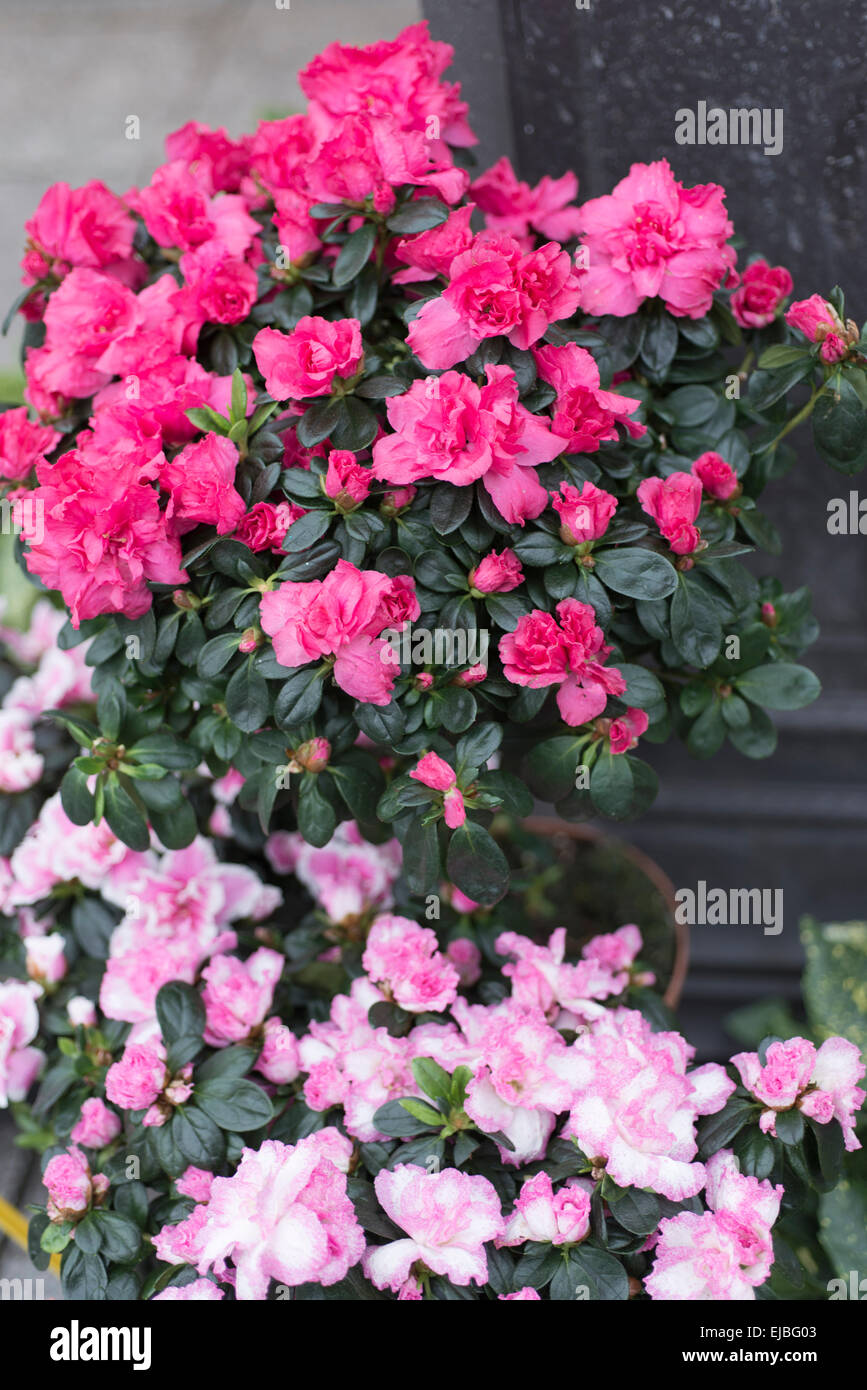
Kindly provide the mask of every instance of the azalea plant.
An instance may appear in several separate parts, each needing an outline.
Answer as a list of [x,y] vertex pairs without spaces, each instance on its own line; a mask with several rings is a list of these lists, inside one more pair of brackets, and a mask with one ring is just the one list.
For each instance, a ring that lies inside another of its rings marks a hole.
[[30,1224],[34,1259],[60,1252],[67,1295],[92,1298],[753,1298],[779,1259],[771,1228],[807,1191],[833,1188],[862,1097],[859,1049],[845,1039],[764,1038],[756,1052],[700,1067],[666,1011],[635,924],[572,942],[561,923],[545,943],[521,931],[522,867],[508,847],[536,792],[567,818],[637,816],[653,802],[657,777],[634,748],[677,736],[700,758],[729,743],[748,758],[774,752],[773,711],[809,704],[820,685],[798,659],[817,633],[808,594],[756,576],[744,557],[780,544],[757,499],[795,460],[786,436],[811,414],[817,451],[844,473],[867,462],[867,342],[836,291],[793,303],[789,272],[757,259],[738,270],[723,188],[682,186],[665,160],[634,167],[609,195],[578,205],[574,175],[523,185],[505,160],[474,178],[466,104],[442,76],[452,54],[420,25],[364,50],[333,45],[300,75],[310,107],[238,139],[192,122],[167,138],[167,159],[145,188],[53,185],[28,224],[23,289],[25,405],[0,414],[0,470],[25,572],[57,599],[39,599],[28,635],[6,632],[10,667],[0,718],[0,906],[5,913],[0,1093],[45,1161],[46,1207]]

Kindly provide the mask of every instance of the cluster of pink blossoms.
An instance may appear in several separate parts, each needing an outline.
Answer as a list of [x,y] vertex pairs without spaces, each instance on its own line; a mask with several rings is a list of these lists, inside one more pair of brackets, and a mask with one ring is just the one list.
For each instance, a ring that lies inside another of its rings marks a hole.
[[762,1131],[775,1135],[777,1114],[795,1108],[822,1125],[837,1119],[842,1126],[846,1149],[851,1151],[862,1147],[854,1132],[854,1114],[865,1100],[865,1091],[856,1084],[867,1070],[855,1045],[840,1037],[829,1038],[817,1048],[807,1040],[796,1037],[785,1042],[777,1041],[770,1044],[763,1064],[757,1053],[740,1053],[732,1058],[745,1087],[764,1107],[759,1122]]
[[555,686],[558,709],[566,724],[577,726],[603,713],[609,696],[623,695],[627,685],[617,668],[605,666],[605,662],[612,649],[606,644],[592,607],[575,599],[563,599],[556,607],[557,618],[537,608],[521,618],[514,631],[501,638],[499,648],[506,679],[516,685],[536,688]]
[[342,822],[325,847],[311,846],[298,832],[275,831],[266,840],[265,853],[275,874],[294,873],[332,922],[337,924],[358,919],[374,909],[386,909],[392,905],[392,886],[399,876],[402,860],[399,844],[394,840],[375,846],[363,838],[354,822]]

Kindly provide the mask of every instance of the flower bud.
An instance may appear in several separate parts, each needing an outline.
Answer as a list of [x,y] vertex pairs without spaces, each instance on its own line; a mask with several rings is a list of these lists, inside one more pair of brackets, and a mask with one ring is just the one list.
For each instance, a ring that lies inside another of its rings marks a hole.
[[294,750],[293,761],[298,765],[298,769],[312,773],[319,773],[325,770],[329,763],[331,755],[331,744],[325,737],[316,737],[305,742]]

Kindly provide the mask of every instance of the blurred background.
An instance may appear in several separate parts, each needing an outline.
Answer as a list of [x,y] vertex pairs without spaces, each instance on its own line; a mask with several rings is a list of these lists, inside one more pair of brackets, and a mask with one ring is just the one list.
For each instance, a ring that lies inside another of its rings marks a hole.
[[[435,36],[456,45],[456,66],[480,141],[480,168],[507,152],[525,179],[576,169],[582,199],[608,191],[634,161],[668,157],[685,183],[719,181],[727,187],[730,212],[749,249],[793,270],[798,298],[843,284],[849,313],[860,322],[867,314],[863,243],[867,146],[864,84],[865,30],[861,0],[837,0],[833,9],[786,0],[670,0],[638,6],[631,0],[474,0],[102,0],[0,0],[0,303],[16,297],[24,223],[49,183],[100,178],[119,192],[147,178],[163,157],[163,137],[191,118],[245,132],[260,119],[303,107],[296,71],[332,40],[360,44],[392,36],[425,13]],[[645,820],[620,832],[650,853],[677,886],[784,888],[785,918],[782,935],[765,937],[759,927],[696,927],[681,1022],[704,1058],[726,1047],[723,1018],[736,1005],[771,994],[796,1002],[803,958],[797,923],[804,912],[828,922],[865,916],[863,860],[867,825],[867,706],[863,694],[867,665],[867,538],[827,535],[827,502],[859,482],[834,475],[812,454],[808,430],[796,436],[801,466],[766,492],[767,510],[785,538],[784,558],[768,564],[789,588],[810,584],[823,636],[807,658],[823,679],[826,693],[815,707],[779,718],[783,736],[775,759],[755,765],[728,748],[706,765],[673,747],[648,750],[662,778],[662,796]],[[783,108],[785,144],[777,157],[749,147],[685,147],[675,144],[675,111],[704,99],[709,105]],[[16,399],[18,325],[0,345],[0,396]],[[24,600],[5,557],[0,578],[14,611]],[[140,139],[125,138],[129,115],[139,117]]]

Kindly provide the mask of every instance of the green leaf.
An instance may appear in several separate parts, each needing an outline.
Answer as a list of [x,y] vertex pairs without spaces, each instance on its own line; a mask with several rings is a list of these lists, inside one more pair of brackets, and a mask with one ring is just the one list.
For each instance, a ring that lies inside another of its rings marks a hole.
[[273,1107],[265,1091],[253,1082],[233,1077],[219,1077],[198,1083],[195,1087],[195,1100],[198,1106],[223,1129],[241,1133],[256,1129],[269,1122],[273,1115]]
[[444,1118],[441,1112],[421,1101],[413,1098],[404,1098],[398,1102],[409,1114],[427,1126],[438,1127],[444,1125]]
[[457,766],[482,768],[502,743],[503,735],[502,725],[494,722],[484,722],[478,724],[470,731],[460,738],[456,747]]
[[328,844],[336,829],[337,817],[335,810],[331,803],[323,794],[316,775],[305,775],[302,780],[299,794],[297,810],[298,827],[303,837],[308,843],[320,848]]
[[827,388],[820,395],[813,410],[812,425],[814,445],[823,460],[840,473],[850,476],[861,471],[867,464],[867,408],[847,376],[838,378],[837,395]]
[[392,1137],[410,1137],[422,1134],[429,1134],[432,1127],[442,1127],[444,1117],[437,1112],[433,1112],[436,1117],[433,1126],[429,1121],[420,1119],[406,1108],[400,1100],[392,1100],[379,1107],[373,1117],[373,1125],[380,1132]]
[[474,492],[472,486],[458,487],[446,482],[438,483],[432,490],[429,516],[434,529],[441,535],[448,534],[456,530],[466,521],[472,506]]
[[212,1169],[222,1162],[225,1152],[225,1141],[222,1131],[213,1118],[196,1105],[192,1104],[177,1109],[173,1118],[174,1138],[177,1146],[190,1163],[203,1168]]
[[661,682],[651,671],[640,665],[618,662],[618,669],[627,683],[626,691],[619,697],[628,706],[648,710],[665,702],[665,692]]
[[484,906],[491,906],[502,898],[507,890],[509,881],[509,868],[504,854],[487,830],[469,819],[452,833],[448,848],[446,866],[449,878],[467,896]]
[[389,230],[406,235],[424,231],[440,225],[447,220],[449,213],[448,207],[435,198],[419,198],[411,201],[390,216],[386,224]]
[[615,819],[623,819],[629,814],[633,799],[633,774],[629,761],[625,756],[603,753],[593,765],[590,777],[590,794],[594,805],[602,814]]
[[819,1238],[838,1275],[848,1282],[850,1270],[857,1270],[860,1279],[867,1268],[867,1180],[847,1177],[832,1191],[819,1197]]
[[206,642],[200,649],[197,660],[197,672],[202,679],[209,680],[218,675],[237,652],[242,634],[238,632],[220,634]]
[[249,1071],[256,1057],[256,1050],[248,1046],[235,1045],[221,1049],[196,1066],[196,1077],[198,1081],[221,1077],[242,1077]]
[[84,1254],[73,1241],[64,1252],[61,1264],[61,1283],[65,1299],[72,1301],[100,1301],[105,1299],[107,1287],[107,1273],[102,1259],[97,1255]]
[[626,1229],[636,1234],[649,1234],[656,1230],[660,1217],[659,1203],[654,1193],[630,1187],[625,1189],[620,1189],[617,1194],[609,1197],[612,1217]]
[[147,823],[138,807],[124,787],[119,782],[115,774],[110,774],[105,783],[105,793],[104,814],[107,823],[118,839],[132,849],[141,852],[147,850],[150,845],[150,836]]
[[440,874],[440,856],[437,826],[435,822],[423,825],[420,818],[416,818],[409,825],[403,837],[403,871],[410,893],[424,895],[437,887]]
[[185,411],[188,420],[198,429],[205,433],[214,432],[222,436],[227,436],[229,431],[229,421],[210,407],[206,406],[199,408],[192,408]]
[[128,751],[128,758],[143,763],[154,763],[169,770],[181,770],[194,767],[200,762],[200,754],[187,743],[184,743],[167,728],[139,739]]
[[312,510],[297,519],[288,530],[282,545],[284,553],[292,554],[307,550],[327,532],[333,519],[331,513],[325,510]]
[[575,1284],[587,1286],[589,1301],[627,1301],[629,1294],[628,1276],[622,1264],[611,1254],[582,1244],[571,1252],[570,1271],[575,1276]]
[[246,429],[247,392],[243,374],[240,369],[236,368],[232,375],[231,392],[231,417],[234,423],[243,422]]
[[343,414],[343,399],[321,401],[307,409],[296,425],[296,433],[298,441],[304,448],[310,448],[330,436]]
[[299,669],[281,685],[274,704],[273,717],[280,729],[291,729],[305,723],[317,712],[321,703],[323,691],[323,685],[318,667],[308,666]]
[[90,958],[106,960],[109,953],[109,941],[117,923],[117,918],[99,898],[86,896],[73,902],[70,916],[74,935],[79,945]]
[[86,775],[75,766],[71,766],[64,775],[60,785],[61,804],[65,813],[73,824],[83,826],[91,822],[94,815],[94,797],[88,788]]
[[333,266],[332,273],[333,284],[338,287],[344,287],[353,280],[367,263],[376,242],[376,226],[371,222],[366,222],[351,234],[344,243]]
[[128,1217],[116,1211],[102,1210],[94,1210],[88,1219],[92,1221],[97,1229],[100,1240],[100,1249],[103,1256],[110,1261],[124,1263],[135,1259],[141,1243],[141,1233],[138,1226]]
[[769,371],[803,361],[811,356],[810,349],[806,347],[775,345],[766,349],[758,359],[758,366],[761,370]]
[[762,706],[779,710],[789,710],[802,708],[817,698],[821,691],[821,684],[813,672],[808,668],[793,663],[775,662],[753,668],[735,681],[736,688],[741,695]]
[[701,1156],[704,1160],[722,1148],[727,1147],[743,1127],[752,1120],[757,1120],[759,1108],[754,1101],[744,1099],[735,1095],[729,1098],[724,1108],[714,1114],[700,1117],[697,1127],[697,1136]]
[[709,590],[695,577],[690,574],[680,575],[678,586],[672,597],[670,613],[672,640],[686,662],[703,669],[710,665],[718,656],[722,642],[722,626],[718,609]]
[[534,745],[525,760],[525,769],[529,783],[538,795],[555,802],[567,796],[575,787],[578,761],[576,737],[568,735],[555,737]]
[[378,418],[374,411],[360,399],[352,396],[348,396],[343,399],[343,409],[337,423],[331,432],[331,441],[335,448],[358,452],[366,448],[376,436],[379,427]]
[[516,1288],[531,1286],[537,1290],[546,1287],[562,1264],[562,1256],[560,1250],[548,1243],[528,1242],[523,1247],[523,1251],[514,1272],[514,1281]]
[[687,748],[694,756],[703,758],[711,756],[719,750],[725,740],[727,728],[721,712],[721,701],[715,697],[701,713],[692,726],[687,737]]
[[821,1040],[836,1035],[843,1036],[867,1054],[867,1012],[864,1007],[864,982],[867,977],[867,922],[859,921],[821,924],[809,916],[799,922],[806,959],[802,990],[811,1028]]
[[678,585],[678,575],[672,564],[662,556],[634,546],[601,551],[596,558],[595,575],[610,589],[617,593],[638,599],[656,601],[674,592]]
[[179,1043],[183,1051],[195,1044],[194,1048],[180,1065],[184,1065],[201,1047],[206,1015],[199,992],[191,985],[178,981],[173,981],[160,988],[156,998],[156,1010],[163,1040],[168,1049],[175,1049]]
[[536,567],[544,567],[557,563],[564,563],[572,558],[572,550],[556,537],[540,530],[536,530],[518,538],[512,546],[513,550],[524,563]]
[[652,376],[663,379],[676,354],[678,343],[678,322],[662,309],[662,305],[656,305],[652,315],[648,320],[641,348],[641,357]]
[[411,1064],[413,1075],[419,1087],[426,1095],[435,1100],[447,1100],[451,1097],[452,1078],[437,1062],[430,1058],[420,1057],[413,1060]]
[[267,683],[249,660],[233,674],[227,686],[225,700],[227,713],[238,728],[247,733],[252,733],[262,727],[267,718],[270,706],[270,700]]
[[[149,811],[150,823],[161,843],[166,849],[175,850],[185,848],[191,844],[198,832],[197,820],[192,804],[181,796],[179,800],[168,806],[153,807]],[[162,784],[143,784],[150,787],[163,785]]]
[[775,1124],[776,1136],[784,1145],[793,1146],[800,1143],[804,1135],[804,1119],[800,1110],[794,1108],[776,1113]]

